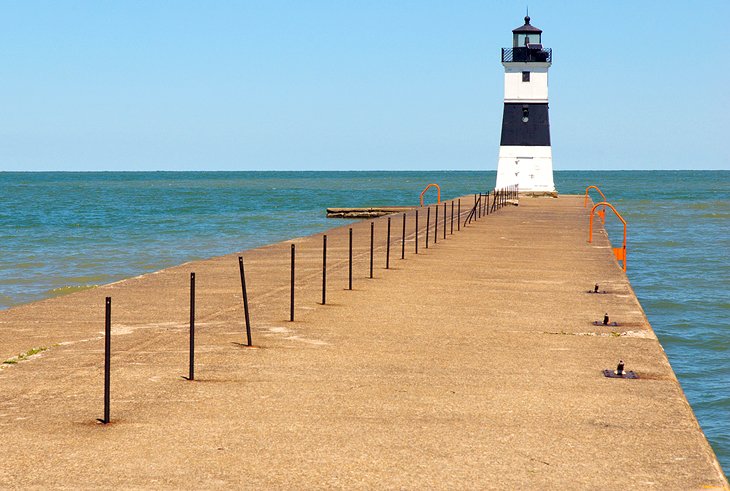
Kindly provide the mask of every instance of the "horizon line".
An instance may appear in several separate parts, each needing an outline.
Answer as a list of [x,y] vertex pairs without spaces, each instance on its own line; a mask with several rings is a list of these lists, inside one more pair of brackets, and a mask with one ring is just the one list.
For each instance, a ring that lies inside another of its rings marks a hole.
[[[342,170],[322,169],[269,169],[265,170],[243,169],[214,169],[210,170],[196,169],[177,170],[165,169],[143,170],[117,170],[113,169],[91,170],[76,170],[72,169],[56,170],[14,170],[0,170],[0,174],[7,173],[127,173],[176,173],[187,172],[191,173],[200,172],[218,173],[229,172],[312,172],[433,172],[497,172],[496,169],[402,169],[346,169]],[[648,168],[644,169],[554,169],[553,173],[568,172],[675,172],[698,171],[730,171],[730,168],[724,169],[703,168],[699,169],[663,169]]]

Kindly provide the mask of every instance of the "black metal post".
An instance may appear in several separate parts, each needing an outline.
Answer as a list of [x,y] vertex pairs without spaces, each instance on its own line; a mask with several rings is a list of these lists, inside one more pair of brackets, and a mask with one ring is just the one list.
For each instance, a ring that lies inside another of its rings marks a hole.
[[402,234],[401,260],[405,258],[405,247],[406,227],[406,213],[403,213]]
[[110,421],[110,363],[111,341],[111,306],[112,304],[111,297],[106,297],[105,304],[105,344],[104,367],[104,414],[103,419],[97,419],[102,423],[107,425]]
[[323,263],[322,286],[322,305],[326,305],[326,272],[327,240],[327,236],[326,233],[323,237]]
[[249,310],[246,285],[245,278],[243,257],[239,256],[239,266],[242,289],[242,292],[244,308],[245,323],[247,338],[247,346],[252,346],[250,323]]
[[372,280],[373,276],[373,272],[374,252],[374,222],[371,222],[370,246],[370,268],[369,270],[370,274],[369,276]]
[[438,232],[439,207],[436,203],[435,209],[435,213],[434,232],[434,244],[438,243],[437,242]]
[[388,217],[387,224],[387,234],[386,261],[386,269],[389,269],[390,246],[391,226],[391,217]]
[[429,239],[430,218],[430,205],[427,209],[427,221],[426,225],[425,246],[427,250],[429,247],[429,243],[428,245]]
[[454,220],[454,202],[452,199],[451,206],[451,215],[450,230],[450,234],[453,235],[454,227],[453,228]]
[[290,289],[290,322],[294,322],[295,300],[295,244],[291,244],[291,266],[290,270],[291,274]]
[[418,254],[418,243],[419,233],[418,224],[419,210],[417,209],[415,213],[415,254]]
[[489,211],[490,201],[489,197],[490,193],[489,190],[486,194],[487,199],[486,204],[486,215],[489,215]]
[[457,214],[457,218],[458,216],[457,223],[457,231],[460,231],[460,226],[461,208],[460,204],[461,206],[460,198],[458,199]]
[[353,242],[353,232],[352,228],[349,228],[349,276],[348,289],[352,291],[352,282],[353,262],[353,254],[352,250]]
[[191,271],[190,278],[190,316],[189,325],[190,329],[189,352],[189,371],[188,380],[194,380],[194,360],[195,338],[195,273]]
[[[474,206],[476,210],[478,203],[478,201],[477,196],[475,193],[474,197],[475,201],[474,202]],[[477,211],[477,214],[475,218],[480,218],[481,216],[481,211],[479,208]]]
[[444,203],[443,218],[443,237],[444,241],[446,239],[447,231],[447,205],[445,201]]

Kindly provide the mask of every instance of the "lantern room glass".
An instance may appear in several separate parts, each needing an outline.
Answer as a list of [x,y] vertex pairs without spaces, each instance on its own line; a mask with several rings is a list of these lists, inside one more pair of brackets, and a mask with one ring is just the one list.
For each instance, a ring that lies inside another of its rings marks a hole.
[[534,33],[515,33],[513,36],[513,47],[525,47],[529,44],[541,44],[541,33],[532,32]]

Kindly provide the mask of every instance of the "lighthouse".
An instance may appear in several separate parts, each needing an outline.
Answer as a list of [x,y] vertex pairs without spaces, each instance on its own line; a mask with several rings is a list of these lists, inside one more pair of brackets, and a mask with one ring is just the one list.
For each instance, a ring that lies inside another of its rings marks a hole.
[[548,71],[552,63],[552,49],[543,48],[540,29],[530,24],[530,17],[526,15],[524,25],[513,30],[513,39],[512,48],[502,48],[501,59],[505,70],[504,87],[504,106],[496,185],[498,189],[518,184],[520,193],[527,193],[537,195],[555,195],[552,165],[552,157],[548,110]]

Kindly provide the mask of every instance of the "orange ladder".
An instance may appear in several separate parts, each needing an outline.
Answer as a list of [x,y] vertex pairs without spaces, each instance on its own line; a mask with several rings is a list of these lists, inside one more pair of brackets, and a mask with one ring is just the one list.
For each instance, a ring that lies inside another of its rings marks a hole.
[[627,223],[614,207],[614,206],[607,202],[603,201],[598,203],[591,208],[589,223],[589,237],[588,242],[592,244],[593,219],[595,211],[599,206],[608,207],[612,210],[622,223],[624,228],[623,235],[623,243],[621,248],[613,248],[613,252],[617,260],[622,262],[622,268],[624,272],[626,271],[627,255]]
[[437,190],[437,203],[441,203],[441,190],[439,185],[434,183],[431,183],[421,192],[420,197],[420,206],[424,206],[424,195],[430,187],[435,187]]

